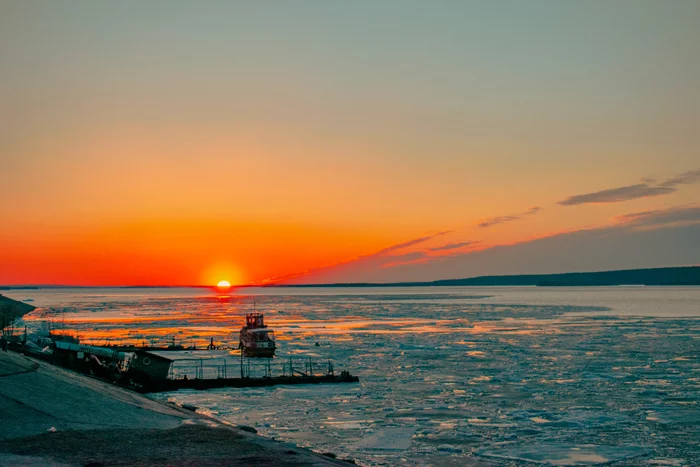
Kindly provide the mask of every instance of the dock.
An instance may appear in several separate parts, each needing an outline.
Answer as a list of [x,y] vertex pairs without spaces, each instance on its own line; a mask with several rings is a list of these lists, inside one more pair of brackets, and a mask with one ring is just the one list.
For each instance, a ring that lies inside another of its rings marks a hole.
[[359,383],[359,377],[351,375],[346,372],[344,372],[339,375],[306,375],[262,377],[238,378],[190,379],[168,379],[160,381],[153,381],[138,389],[141,392],[166,392],[175,391],[181,389],[188,389],[203,390],[228,387],[236,388],[257,387],[263,387],[279,385],[322,384],[353,383]]
[[332,361],[329,359],[321,365],[310,358],[285,359],[281,358],[252,358],[241,355],[233,359],[228,359],[224,356],[205,358],[190,357],[178,358],[172,352],[164,353],[152,353],[163,361],[167,354],[169,363],[167,377],[161,377],[143,381],[139,392],[165,392],[186,389],[202,390],[229,387],[235,388],[262,387],[281,385],[320,384],[359,383],[359,377],[352,375],[347,370],[336,374]]
[[254,358],[226,354],[201,358],[186,356],[172,349],[155,351],[142,348],[118,348],[84,345],[73,342],[55,341],[44,350],[30,343],[13,342],[13,350],[86,375],[142,393],[165,392],[187,389],[203,390],[229,387],[233,388],[264,387],[282,385],[359,383],[359,378],[346,370],[336,373],[333,363],[329,358],[321,364],[308,357],[304,358]]

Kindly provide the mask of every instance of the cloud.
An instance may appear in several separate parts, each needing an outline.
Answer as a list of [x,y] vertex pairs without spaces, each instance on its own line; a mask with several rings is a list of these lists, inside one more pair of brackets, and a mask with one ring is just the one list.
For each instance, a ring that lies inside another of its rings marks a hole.
[[379,267],[383,269],[423,262],[429,261],[430,259],[425,252],[413,252],[411,253],[407,253],[403,255],[391,257],[392,261],[387,263],[381,264]]
[[425,251],[421,251],[392,254],[394,252],[426,242],[438,237],[451,233],[450,231],[441,231],[436,233],[416,238],[389,246],[368,254],[358,256],[348,260],[317,267],[283,276],[273,277],[260,281],[261,284],[282,283],[293,283],[300,282],[295,280],[302,277],[307,278],[323,277],[325,272],[337,270],[352,271],[367,269],[371,269],[390,268],[402,264],[407,264],[418,261],[427,256]]
[[613,203],[640,198],[658,196],[672,193],[676,191],[676,188],[659,186],[657,187],[651,186],[645,183],[638,184],[579,195],[575,195],[557,203],[564,206],[570,206],[584,204]]
[[458,249],[463,247],[472,245],[480,242],[476,241],[465,241],[467,242],[452,243],[436,247],[430,248],[428,249],[431,251],[442,251]]
[[700,205],[689,205],[660,210],[656,210],[632,213],[618,216],[614,219],[621,225],[633,227],[661,227],[678,223],[695,223],[700,222]]
[[527,211],[522,213],[512,215],[500,216],[493,217],[482,220],[476,227],[482,228],[486,228],[505,223],[514,221],[519,220],[526,216],[530,216],[536,214],[542,210],[542,207],[537,206],[531,208]]
[[498,216],[486,219],[478,224],[478,228],[487,228],[496,225],[513,221],[521,219],[519,216],[508,215],[510,216]]
[[[424,264],[442,260],[454,256],[459,256],[466,253],[465,247],[469,247],[482,243],[479,241],[466,241],[464,242],[452,243],[440,246],[429,248],[423,251],[417,251],[400,255],[384,256],[384,258],[391,261],[380,266],[384,269],[415,264]],[[472,248],[467,249],[472,251]]]
[[422,243],[443,235],[450,233],[449,231],[443,231],[434,234],[418,238],[397,244],[384,248],[376,252],[369,255],[362,257],[369,257],[382,256],[388,253],[412,246]]
[[642,198],[658,196],[664,195],[676,192],[678,185],[694,184],[700,181],[700,170],[694,170],[680,174],[654,186],[654,179],[644,179],[642,183],[578,195],[575,195],[558,202],[559,205],[570,206],[586,204],[613,203]]
[[252,281],[244,285],[251,286],[259,286],[279,283],[283,283],[288,282],[298,277],[304,276],[312,272],[313,269],[306,269],[308,270],[299,271],[288,274],[269,277],[263,279],[258,281]]
[[691,184],[695,183],[700,182],[700,170],[694,170],[685,172],[677,176],[667,180],[659,186],[666,187],[674,187],[678,185]]

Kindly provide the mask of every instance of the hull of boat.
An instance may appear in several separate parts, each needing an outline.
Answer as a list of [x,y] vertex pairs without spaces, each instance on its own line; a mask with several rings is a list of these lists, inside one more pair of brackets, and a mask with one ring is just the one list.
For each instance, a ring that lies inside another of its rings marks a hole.
[[275,352],[275,348],[262,348],[254,349],[243,347],[242,351],[243,351],[244,356],[248,357],[257,358],[270,358],[274,357]]

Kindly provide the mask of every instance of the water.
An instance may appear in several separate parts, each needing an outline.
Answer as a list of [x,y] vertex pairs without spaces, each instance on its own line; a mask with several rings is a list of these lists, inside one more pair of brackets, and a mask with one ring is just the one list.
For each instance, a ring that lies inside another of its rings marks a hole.
[[33,299],[40,308],[25,320],[35,328],[46,318],[97,343],[124,341],[182,342],[204,345],[213,337],[218,346],[235,346],[243,315],[252,308],[251,294],[259,294],[256,305],[277,332],[280,348],[277,366],[288,357],[334,358],[336,370],[347,369],[361,377],[361,384],[185,391],[152,396],[192,404],[223,420],[256,427],[263,435],[355,459],[365,465],[460,465],[479,460],[497,465],[594,465],[613,462],[617,465],[700,465],[700,288],[611,287],[607,288],[432,288],[350,289],[247,289],[225,297],[203,289],[72,289],[5,292],[14,299]]

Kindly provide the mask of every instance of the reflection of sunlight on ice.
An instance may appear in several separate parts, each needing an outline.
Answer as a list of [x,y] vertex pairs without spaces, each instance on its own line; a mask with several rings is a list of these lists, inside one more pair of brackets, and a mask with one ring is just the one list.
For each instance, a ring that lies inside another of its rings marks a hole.
[[490,381],[493,378],[491,377],[486,375],[482,375],[471,379],[470,381],[471,383],[486,382]]

